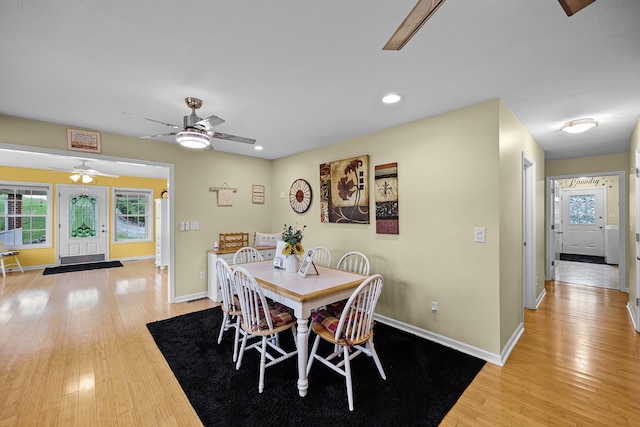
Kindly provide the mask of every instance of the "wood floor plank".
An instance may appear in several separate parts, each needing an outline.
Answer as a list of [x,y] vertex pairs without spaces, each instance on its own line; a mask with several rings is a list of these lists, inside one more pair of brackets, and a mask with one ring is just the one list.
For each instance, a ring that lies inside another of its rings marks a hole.
[[[187,303],[167,304],[167,270],[159,271],[151,260],[124,263],[122,268],[43,276],[36,270],[8,274],[0,283],[0,427],[32,425],[86,426],[105,425],[132,426],[197,426],[202,424],[146,328],[147,323],[215,306],[208,298]],[[633,329],[626,307],[628,295],[615,290],[549,282],[547,292],[538,310],[525,310],[525,331],[503,367],[487,363],[442,422],[442,426],[457,426],[640,425],[640,338]]]

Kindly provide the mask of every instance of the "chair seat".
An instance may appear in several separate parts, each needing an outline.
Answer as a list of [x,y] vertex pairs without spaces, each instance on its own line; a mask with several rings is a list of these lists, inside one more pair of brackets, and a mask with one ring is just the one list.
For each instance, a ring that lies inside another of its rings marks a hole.
[[4,252],[0,253],[0,256],[4,257],[7,256],[15,256],[19,255],[19,251],[7,251],[9,252]]

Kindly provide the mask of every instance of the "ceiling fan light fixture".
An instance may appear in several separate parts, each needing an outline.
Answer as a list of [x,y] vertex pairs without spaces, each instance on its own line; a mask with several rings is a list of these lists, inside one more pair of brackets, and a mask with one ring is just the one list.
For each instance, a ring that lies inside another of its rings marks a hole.
[[176,139],[178,143],[183,146],[189,148],[205,148],[210,145],[210,137],[205,133],[201,133],[196,131],[186,130],[176,134]]
[[584,118],[582,119],[578,119],[567,122],[561,127],[561,131],[568,133],[576,134],[577,133],[581,133],[589,130],[597,126],[598,126],[598,122],[591,118]]
[[82,178],[82,183],[86,183],[85,184],[93,182],[93,177],[89,175],[83,175]]
[[70,175],[70,179],[74,182],[77,182],[82,176],[78,173],[77,173]]

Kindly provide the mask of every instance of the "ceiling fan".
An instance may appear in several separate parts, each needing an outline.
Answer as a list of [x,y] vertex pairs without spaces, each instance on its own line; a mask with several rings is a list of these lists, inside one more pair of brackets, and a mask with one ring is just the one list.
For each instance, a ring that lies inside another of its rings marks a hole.
[[87,166],[86,163],[89,160],[81,160],[82,165],[77,165],[71,170],[56,168],[51,168],[49,169],[68,171],[72,173],[70,177],[72,181],[76,182],[80,181],[83,183],[91,183],[96,176],[102,176],[114,178],[119,178],[118,175],[109,174],[100,172]]
[[202,100],[192,97],[188,97],[184,99],[186,104],[192,110],[191,114],[183,116],[183,126],[163,122],[129,113],[122,112],[123,114],[140,118],[167,126],[178,130],[170,133],[144,136],[140,138],[152,138],[168,136],[175,136],[177,142],[186,147],[193,148],[207,148],[212,149],[211,144],[211,138],[240,142],[249,144],[253,144],[257,141],[254,139],[213,131],[213,127],[226,121],[214,115],[203,119],[197,116],[196,112],[202,105]]
[[[439,8],[446,0],[419,0],[385,45],[382,50],[401,50],[426,22]],[[571,16],[597,0],[558,0],[567,15]]]

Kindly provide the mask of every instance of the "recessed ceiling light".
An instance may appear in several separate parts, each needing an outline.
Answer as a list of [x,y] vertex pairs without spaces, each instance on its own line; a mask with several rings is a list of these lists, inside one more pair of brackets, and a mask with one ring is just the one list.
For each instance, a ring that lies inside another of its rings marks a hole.
[[590,118],[585,118],[581,119],[578,119],[567,122],[561,127],[561,130],[568,133],[581,133],[586,131],[594,127],[598,126],[598,122]]
[[399,102],[401,100],[401,96],[397,94],[388,94],[382,98],[383,103],[390,104]]
[[259,151],[263,149],[263,147],[259,145],[256,145],[254,148],[254,149]]

